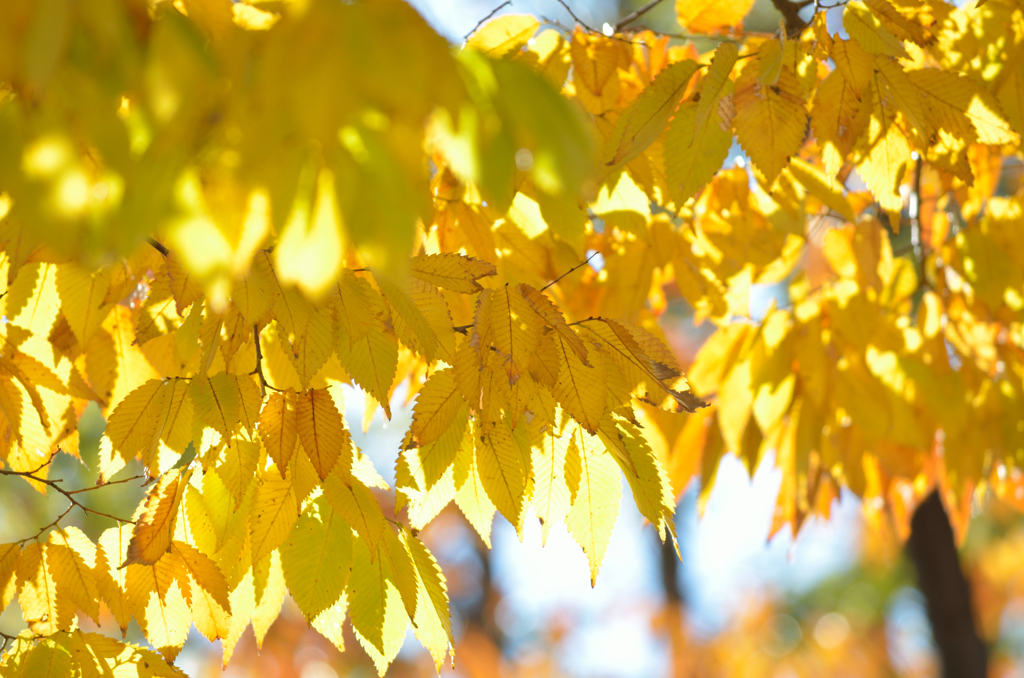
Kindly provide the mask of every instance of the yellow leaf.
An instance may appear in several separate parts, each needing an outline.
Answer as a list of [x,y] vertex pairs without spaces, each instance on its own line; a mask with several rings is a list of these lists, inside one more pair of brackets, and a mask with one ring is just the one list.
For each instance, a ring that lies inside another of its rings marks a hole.
[[390,309],[395,332],[405,345],[424,356],[429,362],[440,359],[450,363],[454,352],[454,330],[445,300],[434,286],[418,278],[410,276],[402,287],[381,275],[375,275],[376,279]]
[[210,377],[194,377],[190,383],[189,392],[195,408],[196,415],[208,425],[215,429],[226,440],[238,429],[240,408],[240,395],[237,375],[222,372]]
[[128,545],[131,538],[132,526],[127,524],[117,528],[109,528],[102,533],[98,541],[97,555],[95,573],[99,595],[110,610],[124,634],[127,629],[130,618],[130,610],[127,597],[126,570],[119,565],[127,559]]
[[104,303],[110,286],[110,270],[103,270],[94,274],[76,264],[64,264],[57,267],[57,287],[61,302],[61,310],[81,346],[86,345],[100,326],[114,304]]
[[691,79],[699,65],[690,59],[670,65],[661,71],[652,83],[623,111],[606,141],[602,157],[607,166],[621,165],[635,158],[660,136],[676,107],[684,95]]
[[829,179],[821,170],[800,158],[792,158],[788,169],[796,180],[808,190],[808,192],[828,207],[834,210],[850,222],[855,221],[856,217],[848,199],[844,196],[840,185],[836,182]]
[[531,458],[525,423],[512,430],[508,421],[504,418],[494,423],[487,422],[480,425],[476,453],[480,478],[490,500],[515,528],[521,538],[525,506],[531,482]]
[[736,114],[734,120],[737,139],[764,176],[767,184],[771,185],[788,162],[790,157],[798,151],[804,138],[807,118],[805,106],[796,77],[789,68],[783,68],[777,86],[766,87],[756,83],[756,69],[748,66],[737,81],[735,99]]
[[19,675],[35,678],[61,678],[73,675],[71,654],[66,648],[56,643],[53,639],[47,638],[35,645],[23,660]]
[[587,365],[587,351],[584,344],[568,325],[558,307],[541,291],[535,289],[524,283],[520,283],[517,287],[518,291],[526,298],[532,308],[540,317],[550,330],[555,332],[561,340],[565,341],[577,355],[582,363]]
[[182,315],[183,310],[189,307],[202,297],[202,291],[198,283],[186,268],[179,257],[172,252],[166,256],[164,269],[169,281],[169,289],[176,301],[176,310],[179,316]]
[[730,0],[676,0],[676,12],[679,23],[691,33],[707,33],[738,26],[754,4],[752,0],[739,0],[734,2]]
[[698,129],[696,116],[699,104],[687,101],[678,108],[666,134],[665,143],[667,180],[674,199],[678,205],[683,205],[707,184],[723,165],[733,142],[732,124],[735,113],[732,91],[734,87],[731,80],[727,80],[726,93],[719,99],[716,110],[712,112],[706,124]]
[[327,639],[341,652],[345,652],[345,636],[343,628],[347,612],[348,605],[347,594],[342,594],[340,600],[334,605],[320,614],[311,622],[311,626]]
[[269,474],[262,478],[258,486],[250,520],[250,533],[253,562],[258,562],[285,541],[298,517],[298,508],[292,485],[292,478],[281,479]]
[[666,470],[657,458],[638,427],[625,420],[614,421],[610,416],[605,416],[599,433],[600,437],[619,465],[629,484],[638,509],[658,530],[663,542],[669,534],[675,535],[673,516],[675,508],[675,499]]
[[480,536],[485,545],[490,549],[491,543],[490,537],[495,507],[488,496],[480,475],[475,442],[475,433],[471,424],[471,430],[474,435],[466,435],[457,455],[454,467],[454,479],[456,490],[455,500],[457,505]]
[[228,586],[227,581],[223,573],[214,561],[208,556],[189,544],[173,540],[171,548],[180,558],[192,582],[208,595],[226,612],[230,614],[230,606]]
[[342,324],[338,324],[334,345],[340,363],[356,383],[382,406],[388,419],[391,419],[390,396],[391,387],[397,370],[398,360],[398,341],[393,330],[382,318],[375,317],[358,339],[349,335]]
[[871,99],[873,95],[873,88],[866,91],[863,101],[838,70],[829,74],[818,87],[814,97],[811,114],[811,123],[814,134],[822,148],[822,155],[827,174],[834,177],[838,174],[855,144],[867,127],[871,112]]
[[543,435],[541,444],[533,446],[533,465],[535,477],[535,489],[533,499],[533,508],[541,522],[542,536],[542,545],[545,544],[552,525],[563,522],[570,507],[569,492],[564,473],[567,448],[571,436],[567,434],[559,436],[552,430]]
[[334,187],[334,177],[328,169],[321,169],[317,178],[314,204],[310,215],[307,198],[303,196],[296,199],[292,213],[280,234],[274,253],[277,275],[282,283],[295,285],[312,299],[323,296],[335,281],[342,263],[344,248],[341,218]]
[[929,126],[922,100],[917,88],[913,86],[907,74],[896,60],[886,56],[875,56],[874,60],[876,77],[880,90],[878,94],[884,105],[888,101],[893,102],[911,128],[907,131],[917,134],[919,139],[927,139]]
[[874,64],[871,54],[864,50],[856,40],[834,40],[830,54],[836,65],[838,71],[857,95],[862,97],[874,82]]
[[363,540],[355,540],[354,561],[349,587],[349,612],[352,624],[359,640],[374,661],[381,676],[399,650],[405,633],[408,620],[387,558],[379,550],[372,554]]
[[607,392],[604,363],[591,360],[592,366],[585,365],[567,342],[557,337],[556,346],[559,363],[559,372],[558,381],[551,395],[562,405],[564,410],[589,431],[596,432],[605,410]]
[[166,472],[149,492],[139,519],[133,529],[131,540],[128,545],[126,558],[123,565],[135,563],[146,565],[151,565],[161,558],[170,548],[178,513],[178,509],[184,489],[188,484],[190,472],[186,472],[184,478],[178,470]]
[[[904,15],[899,9],[885,0],[864,0],[864,4],[870,7],[882,24],[900,40],[909,40],[921,46],[925,46],[933,42],[936,36],[930,28],[922,23],[916,18]],[[934,24],[934,17],[930,20]]]
[[332,329],[330,320],[323,313],[317,312],[311,315],[302,332],[295,334],[288,338],[287,345],[283,346],[298,375],[300,384],[304,389],[309,387],[314,377],[326,363],[331,354],[332,342]]
[[187,637],[191,623],[191,615],[182,587],[188,585],[188,579],[180,560],[172,552],[153,565],[128,564],[126,577],[128,597],[133,616],[140,625],[147,640],[168,660],[173,660],[181,649]]
[[735,86],[729,77],[738,57],[738,48],[735,43],[724,41],[718,45],[707,71],[701,81],[693,131],[691,141],[696,141],[697,137],[710,122],[711,115],[720,111],[719,101],[733,91]]
[[120,453],[126,463],[137,455],[141,455],[147,468],[154,469],[153,460],[161,438],[167,438],[176,427],[189,426],[191,421],[178,421],[183,408],[188,381],[182,380],[158,380],[149,381],[133,391],[117,405],[110,417],[104,433],[110,439],[113,449]]
[[566,518],[566,524],[569,532],[586,553],[590,566],[592,587],[596,584],[596,578],[605,554],[618,513],[621,496],[621,482],[618,468],[610,455],[603,448],[597,438],[586,433],[580,426],[571,424],[564,433],[573,437],[577,452],[567,456],[565,472],[571,493],[574,485],[578,488],[574,493],[573,503]]
[[503,360],[509,383],[514,384],[527,369],[531,357],[541,333],[542,327],[539,316],[516,289],[506,285],[491,293],[491,330],[489,338]]
[[352,527],[361,539],[375,552],[386,528],[386,521],[380,506],[370,489],[357,479],[345,479],[337,472],[333,472],[324,482],[323,487],[324,495],[341,518]]
[[903,58],[909,57],[902,42],[886,29],[878,17],[860,0],[852,0],[846,4],[843,16],[843,25],[849,35],[859,43],[866,51],[871,53]]
[[17,563],[18,598],[22,611],[22,615],[29,628],[35,635],[51,635],[57,631],[70,629],[74,619],[74,608],[68,600],[58,594],[47,552],[51,545],[37,542],[27,544],[22,551]]
[[321,479],[325,480],[337,463],[342,478],[347,478],[351,473],[353,454],[350,436],[329,391],[325,389],[312,389],[297,395],[296,411],[298,439]]
[[96,555],[96,547],[81,531],[73,527],[56,529],[49,533],[46,554],[51,574],[54,580],[58,595],[69,600],[77,609],[82,611],[97,623],[99,616],[99,596],[93,569],[95,565]]
[[269,456],[274,462],[283,477],[298,443],[298,427],[296,394],[290,389],[284,392],[270,392],[259,417],[259,433]]
[[506,14],[492,19],[483,24],[467,39],[464,48],[475,50],[493,59],[499,59],[511,54],[521,51],[536,31],[540,24],[534,16],[526,14]]
[[965,128],[975,130],[978,141],[985,144],[1014,144],[1019,142],[1019,138],[1002,115],[998,101],[984,86],[967,75],[936,69],[924,69],[907,72],[908,79],[916,88],[930,120],[936,128],[944,129],[960,137],[969,143],[973,140]]
[[297,522],[288,539],[280,548],[281,561],[289,592],[308,621],[311,621],[338,601],[347,586],[352,566],[353,541],[351,528],[335,510],[321,501],[310,505]]
[[417,578],[419,602],[413,620],[417,638],[426,645],[434,660],[436,670],[440,670],[447,652],[451,652],[454,660],[454,640],[451,625],[447,588],[444,576],[434,557],[422,542],[407,530],[403,529],[401,533],[402,540],[411,555]]
[[859,174],[870,189],[884,210],[899,211],[902,207],[902,197],[899,190],[910,158],[911,146],[902,132],[882,108],[876,106],[876,111],[870,120],[868,135],[870,145],[867,154],[857,167]]
[[16,568],[21,551],[20,545],[15,543],[0,544],[0,607],[6,609],[14,597],[17,591]]
[[464,294],[473,294],[483,289],[477,281],[481,278],[495,275],[497,271],[493,264],[458,254],[441,253],[429,255],[420,255],[412,259],[410,266],[410,273],[433,285]]
[[261,578],[262,585],[258,594],[257,603],[252,613],[252,625],[258,648],[262,648],[263,643],[270,628],[279,615],[284,601],[288,593],[287,589],[279,551],[271,552],[269,559],[265,557],[266,569],[266,576]]

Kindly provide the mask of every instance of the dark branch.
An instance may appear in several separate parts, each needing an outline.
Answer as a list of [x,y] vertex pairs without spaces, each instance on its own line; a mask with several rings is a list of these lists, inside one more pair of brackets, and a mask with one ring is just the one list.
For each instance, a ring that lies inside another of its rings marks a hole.
[[557,283],[567,276],[590,262],[600,252],[596,250],[584,261],[570,269],[554,280],[550,282],[540,290],[544,291]]
[[[65,497],[70,503],[66,510],[55,518],[52,522],[41,528],[32,536],[24,539],[17,543],[22,543],[37,538],[50,528],[54,527],[76,507],[87,513],[107,518],[116,522],[135,524],[133,520],[125,519],[102,512],[82,504],[75,496],[80,493],[99,489],[107,485],[100,485],[72,490],[66,490],[60,486],[62,479],[48,479],[40,477],[36,474],[44,465],[33,471],[17,471],[0,469],[0,475],[20,477],[46,485]],[[107,484],[113,484],[125,482],[143,477],[139,476]]]
[[512,4],[512,0],[507,0],[499,5],[477,23],[472,30],[471,30],[464,36],[463,41],[464,42],[476,32],[482,25],[496,14],[503,8]]
[[801,10],[809,5],[813,4],[813,0],[806,0],[799,2],[791,2],[788,0],[772,0],[772,4],[783,16],[787,33],[787,37],[792,37],[797,35],[809,24],[798,14]]
[[169,250],[163,245],[152,237],[148,237],[147,242],[162,255],[166,258],[169,254]]
[[262,369],[262,354],[259,329],[258,325],[254,325],[253,333],[256,352],[256,365],[254,369],[250,374],[258,375],[261,386],[261,396],[265,397],[267,388],[280,392],[283,390],[270,385],[266,379]]
[[651,0],[651,1],[619,20],[615,26],[616,31],[621,31],[624,27],[638,19],[663,1],[664,0]]
[[918,587],[924,596],[935,642],[942,662],[944,676],[948,678],[982,678],[987,675],[987,651],[974,626],[969,584],[963,575],[953,533],[938,492],[934,490],[917,508],[911,521],[911,535],[905,547],[918,572]]
[[568,4],[563,0],[557,0],[569,14],[574,21],[591,33],[601,33],[601,32],[591,27],[577,16]]

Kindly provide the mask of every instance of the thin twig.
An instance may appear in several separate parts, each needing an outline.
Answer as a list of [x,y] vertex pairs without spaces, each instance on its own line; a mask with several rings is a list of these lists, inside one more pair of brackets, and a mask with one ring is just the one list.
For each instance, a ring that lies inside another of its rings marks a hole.
[[651,1],[619,20],[615,25],[616,31],[619,31],[629,24],[638,19],[663,1],[664,0],[651,0]]
[[146,480],[147,482],[143,483],[143,487],[154,479],[146,474],[142,474],[118,480],[110,481],[90,487],[82,488],[75,490],[66,491],[66,494],[72,495],[104,488],[111,485],[121,484],[133,481],[134,480]]
[[49,524],[43,527],[34,535],[17,543],[21,543],[37,538],[50,528],[55,526],[76,507],[87,513],[107,518],[120,523],[134,523],[135,521],[120,518],[97,510],[87,506],[78,501],[74,495],[84,492],[101,488],[103,485],[67,491],[58,484],[64,481],[60,479],[48,479],[37,476],[34,472],[0,469],[0,475],[20,477],[46,485],[64,496],[70,503],[67,509]]
[[477,23],[472,30],[471,30],[464,36],[463,41],[464,43],[471,36],[487,21],[505,7],[512,5],[512,0],[507,0],[500,5],[499,5]]
[[266,379],[262,369],[262,358],[263,358],[260,341],[259,326],[254,324],[254,340],[256,352],[256,365],[254,369],[250,374],[258,375],[261,386],[261,396],[265,397],[267,388],[275,391],[282,392],[282,389],[271,386]]
[[601,252],[595,250],[593,254],[592,254],[584,261],[570,269],[554,280],[550,282],[541,289],[542,292],[546,290],[570,274],[587,264],[596,256]]
[[12,636],[2,632],[0,632],[0,639],[2,639],[2,643],[0,643],[0,652],[6,649],[7,645],[11,642],[16,640],[16,636]]
[[590,32],[603,34],[602,32],[595,29],[590,26],[579,18],[565,1],[566,0],[557,0],[575,21],[584,28]]
[[169,256],[169,250],[163,245],[152,237],[148,237],[147,242],[155,249],[159,252],[165,257]]

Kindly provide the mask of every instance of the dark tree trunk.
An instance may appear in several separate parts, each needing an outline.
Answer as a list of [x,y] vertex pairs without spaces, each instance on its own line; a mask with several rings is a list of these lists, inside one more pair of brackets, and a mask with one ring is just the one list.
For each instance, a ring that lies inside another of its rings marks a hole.
[[928,615],[942,665],[944,678],[984,678],[987,673],[987,651],[975,628],[969,585],[962,572],[952,529],[937,490],[933,491],[916,510],[911,522],[911,534],[907,544],[907,551],[917,570],[919,588],[926,600]]

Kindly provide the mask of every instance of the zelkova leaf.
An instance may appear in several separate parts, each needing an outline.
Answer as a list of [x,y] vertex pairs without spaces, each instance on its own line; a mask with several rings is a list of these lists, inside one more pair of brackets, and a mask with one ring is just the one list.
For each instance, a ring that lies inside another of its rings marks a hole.
[[296,404],[298,437],[303,449],[311,461],[321,480],[326,479],[337,463],[343,476],[347,478],[351,471],[353,455],[350,436],[328,389],[312,389],[298,395]]
[[[421,541],[407,530],[402,530],[400,538],[410,554],[419,586],[419,601],[413,619],[418,636],[427,646],[435,662],[435,668],[439,671],[443,664],[445,653],[450,650],[454,654],[454,640],[451,623],[448,594],[445,578],[435,558]],[[420,633],[427,634],[427,629],[434,630],[435,624],[441,632],[439,639],[432,632],[424,638]]]
[[697,33],[706,32],[712,32],[738,25],[750,10],[753,5],[753,0],[739,0],[735,2],[728,0],[676,0],[675,8],[679,23],[689,31]]
[[565,434],[573,437],[577,453],[566,456],[566,476],[571,492],[575,488],[573,503],[567,515],[566,522],[569,532],[586,553],[590,566],[592,586],[596,584],[596,578],[605,554],[617,516],[621,497],[621,483],[618,467],[597,438],[589,434],[577,425],[570,425]]
[[493,264],[462,255],[449,253],[427,255],[420,255],[413,258],[410,265],[410,272],[428,283],[462,294],[472,294],[483,289],[477,281],[481,278],[495,275],[497,271]]
[[283,392],[273,392],[269,394],[260,413],[259,424],[260,437],[268,454],[275,464],[283,478],[298,442],[297,396],[291,389]]
[[757,70],[748,66],[737,81],[735,99],[736,114],[734,120],[737,139],[764,176],[767,184],[771,185],[802,143],[806,132],[807,116],[804,103],[796,76],[787,68],[783,68],[777,86],[763,86],[756,82]]
[[96,547],[86,535],[76,528],[69,527],[62,530],[52,530],[48,538],[49,542],[46,555],[57,590],[58,595],[71,601],[77,609],[82,611],[97,623],[99,618],[99,596],[94,570],[96,559]]
[[374,398],[383,408],[387,417],[391,417],[390,395],[397,368],[399,351],[398,340],[392,328],[380,319],[376,319],[368,327],[366,332],[357,338],[349,337],[340,326],[335,335],[335,348],[339,361],[356,383]]
[[503,418],[496,422],[486,422],[479,427],[476,449],[476,459],[482,484],[491,502],[517,530],[521,538],[525,506],[531,489],[531,459],[525,424],[513,429],[507,420]]
[[685,102],[679,106],[666,134],[665,143],[667,178],[673,196],[678,205],[682,205],[707,185],[726,160],[733,140],[732,124],[735,113],[732,91],[733,83],[729,80],[726,87],[729,91],[718,100],[717,110],[712,112],[707,123],[701,127],[697,126],[698,103]]
[[490,338],[503,363],[510,384],[515,384],[526,371],[543,328],[541,319],[517,289],[507,285],[494,291],[491,296],[491,329]]
[[294,491],[292,478],[282,479],[270,474],[262,478],[257,488],[250,519],[250,534],[253,562],[258,562],[286,540],[299,515],[298,506]]
[[110,286],[110,272],[104,270],[95,274],[76,264],[63,264],[57,268],[57,287],[61,302],[61,311],[75,335],[80,345],[85,346],[100,327],[113,305],[105,300]]
[[852,0],[846,4],[843,14],[843,25],[849,35],[861,45],[867,52],[904,58],[908,56],[902,41],[889,32],[878,17],[861,0]]
[[312,620],[339,600],[347,586],[352,565],[353,541],[351,529],[338,512],[322,501],[305,511],[299,519],[286,542],[281,547],[281,561],[289,591],[299,608],[308,620]]
[[59,595],[47,553],[50,544],[36,542],[26,545],[22,551],[17,563],[18,598],[24,620],[33,633],[39,635],[51,635],[60,630],[66,630],[70,628],[74,618],[74,609],[69,600]]
[[1000,105],[991,92],[980,83],[969,76],[936,69],[923,69],[907,72],[908,79],[918,91],[929,121],[935,128],[941,129],[960,137],[968,143],[972,140],[964,128],[973,128],[979,142],[986,144],[1005,144],[1016,143],[1020,140],[1003,116]]
[[638,327],[629,327],[609,319],[601,318],[585,322],[585,326],[597,335],[597,340],[605,346],[606,352],[620,368],[628,382],[626,387],[635,391],[637,397],[658,406],[664,406],[666,399],[670,399],[669,410],[693,412],[707,404],[688,390],[678,390],[675,386],[681,375],[680,369],[666,347],[655,337]]
[[178,541],[172,541],[171,549],[180,559],[186,571],[193,582],[204,591],[225,611],[229,613],[231,609],[229,597],[228,583],[222,571],[215,561],[192,545]]
[[146,498],[142,512],[132,532],[132,536],[128,545],[126,558],[122,566],[133,564],[151,565],[158,561],[170,548],[174,532],[174,526],[179,514],[178,507],[192,472],[173,470],[164,474],[153,487]]
[[685,94],[688,85],[698,67],[697,63],[689,59],[672,65],[663,70],[647,88],[624,110],[606,141],[602,157],[607,166],[621,165],[636,157],[655,141],[665,128],[674,110]]
[[588,365],[586,348],[583,342],[568,325],[558,307],[541,291],[531,287],[523,282],[517,286],[518,291],[529,303],[532,308],[543,321],[549,331],[552,331],[575,352],[583,364]]
[[709,123],[713,114],[720,111],[719,106],[719,101],[733,91],[735,86],[729,77],[738,58],[738,48],[734,43],[726,41],[719,44],[705,74],[702,79],[699,91],[699,99],[694,97],[697,106],[694,119],[691,142],[695,142]]
[[540,23],[535,17],[525,14],[507,14],[489,20],[477,29],[466,41],[465,48],[476,50],[489,57],[496,59],[505,57],[521,50],[538,29]]
[[589,431],[596,432],[605,410],[608,389],[605,379],[604,362],[592,360],[590,366],[585,365],[567,343],[559,338],[556,342],[556,348],[559,364],[558,380],[552,394],[566,412]]

